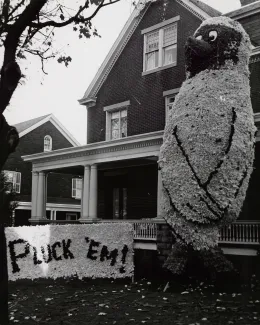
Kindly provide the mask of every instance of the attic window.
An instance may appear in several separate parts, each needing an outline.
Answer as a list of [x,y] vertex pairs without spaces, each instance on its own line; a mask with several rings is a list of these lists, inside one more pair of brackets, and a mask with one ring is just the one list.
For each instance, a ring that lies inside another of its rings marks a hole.
[[47,152],[52,150],[52,140],[51,136],[47,135],[44,137],[44,152]]
[[144,34],[144,46],[143,69],[143,75],[149,73],[153,72],[174,66],[176,66],[177,62],[177,22],[180,18],[180,15],[169,20],[163,22],[154,26],[148,28],[142,31],[142,34]]

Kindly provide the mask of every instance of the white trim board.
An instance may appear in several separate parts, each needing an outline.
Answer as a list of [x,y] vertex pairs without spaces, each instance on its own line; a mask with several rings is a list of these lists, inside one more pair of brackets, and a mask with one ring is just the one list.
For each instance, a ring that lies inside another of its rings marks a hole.
[[260,0],[259,0],[250,4],[243,6],[242,7],[230,12],[223,14],[223,16],[227,16],[233,19],[241,19],[255,14],[259,12],[260,12]]
[[[94,78],[85,92],[83,97],[77,101],[82,105],[86,104],[95,97],[97,93],[103,84],[123,50],[127,44],[130,38],[142,19],[149,7],[152,1],[149,2],[147,6],[142,13],[142,16],[140,16],[140,11],[139,6],[142,4],[143,0],[139,0],[135,10],[132,13],[122,30],[112,47],[99,69],[96,74]],[[194,4],[187,0],[177,0],[177,2],[193,14],[203,20],[211,17],[205,12]]]
[[19,133],[19,136],[20,138],[37,128],[42,125],[49,121],[50,122],[54,125],[63,136],[75,147],[82,145],[69,133],[69,132],[59,121],[53,114],[51,114],[49,115],[40,121],[34,124],[30,127]]
[[[54,203],[47,203],[46,206],[46,210],[66,211],[71,212],[80,212],[81,208],[81,205],[66,204]],[[31,202],[23,201],[17,201],[18,205],[15,210],[31,210]]]

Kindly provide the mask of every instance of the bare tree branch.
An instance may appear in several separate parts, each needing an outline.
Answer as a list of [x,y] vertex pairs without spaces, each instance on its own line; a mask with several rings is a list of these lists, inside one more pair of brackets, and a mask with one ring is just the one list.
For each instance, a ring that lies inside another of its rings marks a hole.
[[48,21],[36,23],[34,22],[31,23],[31,27],[42,28],[49,26],[58,27],[56,28],[64,27],[74,22],[85,22],[89,21],[96,16],[100,9],[106,6],[111,5],[115,3],[121,1],[119,0],[110,1],[104,4],[105,0],[102,0],[102,1],[98,6],[92,15],[88,16],[89,17],[84,17],[80,15],[83,11],[89,7],[89,1],[86,1],[85,5],[78,10],[78,12],[67,20],[62,22],[58,22],[50,20]]

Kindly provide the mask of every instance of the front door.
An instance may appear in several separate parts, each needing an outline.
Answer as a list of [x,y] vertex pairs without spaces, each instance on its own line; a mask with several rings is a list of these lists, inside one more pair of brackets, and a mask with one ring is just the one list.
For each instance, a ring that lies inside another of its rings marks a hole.
[[113,219],[126,219],[127,217],[127,188],[117,187],[119,188],[113,188]]
[[127,217],[127,176],[125,173],[119,175],[114,172],[106,172],[104,180],[104,219],[126,219]]

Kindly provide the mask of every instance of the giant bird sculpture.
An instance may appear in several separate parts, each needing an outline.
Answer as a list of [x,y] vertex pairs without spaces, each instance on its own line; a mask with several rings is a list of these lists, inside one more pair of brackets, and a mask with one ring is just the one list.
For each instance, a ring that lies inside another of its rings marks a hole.
[[188,38],[185,49],[187,78],[184,82],[176,98],[164,131],[163,144],[160,149],[159,164],[163,183],[162,214],[170,226],[178,242],[192,247],[196,250],[209,249],[216,246],[220,227],[237,219],[242,207],[253,167],[255,136],[255,128],[250,96],[249,75],[249,61],[251,46],[249,37],[243,28],[238,22],[226,17],[216,17],[205,20],[195,32],[194,36]]

